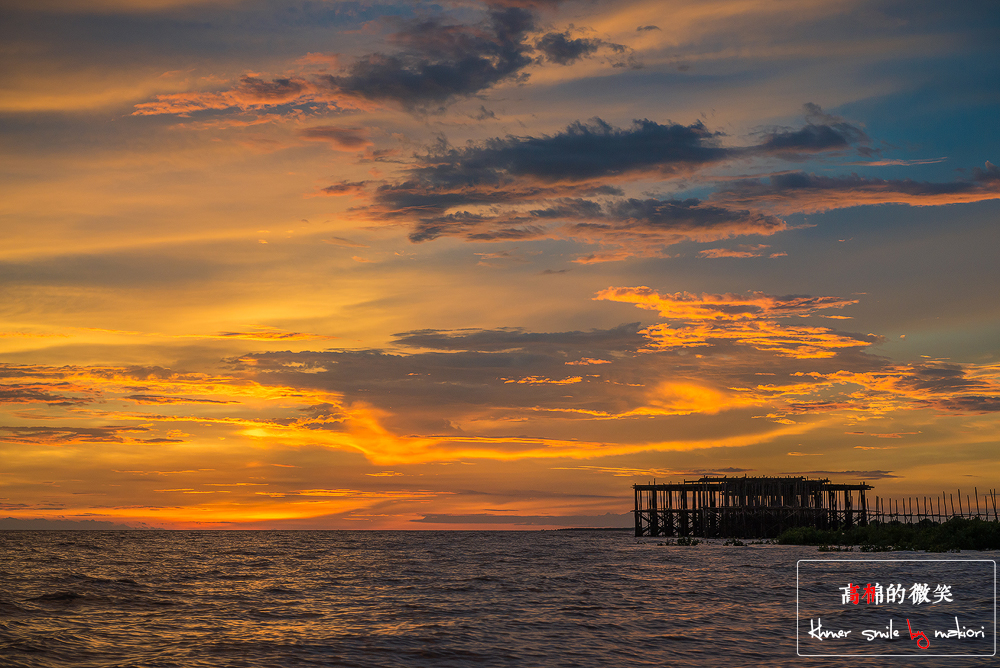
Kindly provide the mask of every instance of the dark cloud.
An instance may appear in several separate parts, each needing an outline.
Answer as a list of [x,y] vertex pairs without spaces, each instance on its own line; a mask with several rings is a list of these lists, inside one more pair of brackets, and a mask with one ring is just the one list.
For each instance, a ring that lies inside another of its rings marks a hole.
[[986,387],[986,383],[978,380],[967,378],[965,369],[958,365],[949,364],[945,365],[915,365],[900,382],[903,386],[914,390],[936,392],[949,392],[962,391]]
[[241,78],[234,91],[241,96],[248,99],[271,103],[288,101],[298,97],[309,89],[309,84],[302,79],[282,78],[274,79],[269,82],[256,77],[246,75]]
[[[641,172],[652,172],[668,176],[686,173],[737,155],[741,149],[728,149],[718,146],[719,133],[708,130],[700,121],[691,125],[661,124],[646,119],[634,121],[630,129],[617,128],[597,117],[588,123],[574,122],[564,131],[551,136],[498,138],[459,149],[442,142],[409,169],[410,180],[379,186],[374,193],[371,213],[380,218],[403,218],[417,221],[410,240],[425,241],[443,235],[463,235],[472,240],[534,238],[548,235],[544,225],[549,221],[615,218],[627,214],[632,222],[641,214],[633,210],[644,206],[648,224],[664,226],[668,218],[685,209],[687,223],[699,215],[706,224],[711,217],[723,218],[725,211],[718,207],[698,207],[692,203],[658,205],[631,200],[608,209],[586,197],[621,196],[624,192],[614,184],[593,182]],[[511,205],[531,202],[545,204],[526,213],[472,213],[462,208],[480,205]],[[765,225],[776,229],[781,223],[774,218]],[[744,220],[749,214],[740,210],[733,217]]]
[[816,152],[850,147],[851,141],[850,135],[835,128],[827,125],[816,125],[810,124],[798,130],[792,131],[776,131],[767,135],[761,147],[764,151],[773,153],[780,152]]
[[367,182],[363,181],[357,182],[352,182],[344,181],[337,184],[333,184],[319,190],[323,195],[333,196],[358,195],[363,193]]
[[[704,203],[694,197],[684,200],[633,199],[616,200],[605,204],[582,198],[561,198],[550,202],[550,206],[513,216],[457,213],[419,219],[409,238],[413,241],[425,241],[444,235],[463,235],[466,239],[484,241],[549,237],[570,237],[592,243],[613,244],[626,244],[637,253],[650,253],[658,248],[686,240],[709,241],[743,235],[770,235],[787,228],[787,224],[778,217],[743,209],[729,209]],[[547,225],[562,222],[561,226],[552,229]]]
[[649,31],[658,30],[656,31],[662,30],[658,26],[654,25],[647,25],[643,26],[638,26],[636,29],[637,32]]
[[739,151],[720,147],[717,141],[722,133],[710,131],[699,121],[687,126],[672,123],[660,124],[647,119],[635,120],[629,129],[616,128],[598,117],[586,123],[574,122],[564,131],[551,136],[498,138],[461,149],[443,147],[423,158],[410,172],[416,180],[439,187],[501,185],[513,178],[530,179],[543,183],[574,182],[611,177],[642,171],[652,171],[668,175],[686,171],[732,158]]
[[480,106],[476,113],[470,116],[476,120],[482,121],[487,119],[491,119],[496,120],[496,114],[491,110],[486,109],[484,105],[480,105]]
[[972,181],[978,183],[993,183],[1000,182],[1000,168],[988,161],[986,161],[985,168],[973,168],[972,171],[973,174]]
[[122,434],[150,432],[150,428],[142,427],[111,426],[87,428],[77,427],[22,427],[0,426],[0,441],[16,443],[54,445],[81,443],[126,443],[128,439]]
[[936,400],[925,402],[927,406],[942,410],[955,412],[980,414],[1000,412],[1000,396],[989,396],[967,395]]
[[299,130],[298,135],[306,139],[329,142],[338,148],[346,150],[359,150],[372,144],[368,137],[368,132],[366,128],[325,126],[316,126]]
[[803,106],[808,124],[797,130],[782,128],[773,130],[764,134],[764,140],[756,149],[764,153],[778,154],[787,159],[799,154],[806,155],[826,151],[845,150],[854,145],[858,151],[864,155],[871,155],[874,151],[869,147],[870,139],[862,129],[837,116],[825,113],[818,105],[809,102]]
[[490,330],[420,330],[395,334],[394,343],[404,346],[442,350],[491,351],[538,349],[573,351],[624,350],[636,350],[646,343],[646,339],[639,333],[640,324],[636,322],[605,330],[592,329],[586,332],[579,331],[552,333],[527,332],[518,328],[510,328]]
[[[309,113],[321,107],[334,109],[370,107],[358,100],[402,107],[410,112],[438,112],[457,98],[473,96],[503,82],[522,82],[528,80],[527,66],[542,60],[567,65],[604,47],[615,54],[608,61],[615,67],[641,67],[628,47],[594,38],[571,38],[569,32],[549,32],[532,44],[527,38],[536,31],[540,9],[558,5],[551,1],[512,0],[505,2],[489,2],[484,20],[471,24],[449,22],[445,16],[433,16],[406,21],[382,16],[380,24],[395,24],[398,29],[385,37],[389,50],[364,54],[336,73],[282,77],[267,80],[252,74],[243,75],[234,87],[220,91],[191,91],[156,95],[154,100],[136,104],[133,115],[175,114],[185,116],[198,111],[246,110],[285,105],[284,112]],[[482,118],[494,117],[482,107]],[[357,7],[349,13],[359,14]]]
[[393,102],[409,110],[446,103],[455,97],[472,95],[503,81],[516,79],[532,61],[529,55],[531,47],[525,43],[526,34],[535,26],[535,14],[525,8],[512,6],[504,8],[495,7],[489,12],[487,20],[477,25],[445,24],[438,17],[411,23],[389,38],[403,48],[397,53],[389,55],[377,53],[365,56],[356,61],[344,75],[327,75],[321,78],[322,83],[334,93],[380,102]]
[[974,169],[972,178],[945,182],[933,182],[866,177],[853,173],[848,176],[826,176],[798,171],[771,175],[768,179],[746,179],[731,183],[712,196],[713,200],[725,205],[764,206],[776,212],[811,212],[856,206],[890,203],[929,206],[996,199],[1000,198],[1000,175],[994,167],[988,163],[987,169]]
[[552,9],[558,7],[564,0],[488,0],[487,3],[490,7],[504,8],[505,7],[517,7],[535,9]]
[[898,381],[899,386],[907,391],[924,397],[918,402],[921,406],[951,412],[984,414],[985,413],[1000,412],[1000,396],[992,393],[997,391],[997,386],[988,380],[970,378],[966,368],[956,364],[914,365],[905,369],[901,374]]
[[[708,241],[750,234],[769,235],[788,227],[775,213],[852,205],[845,192],[860,193],[858,204],[883,202],[894,189],[911,197],[954,197],[987,189],[1000,182],[1000,171],[991,164],[973,171],[972,179],[951,184],[931,184],[860,177],[829,177],[797,172],[775,174],[768,179],[740,179],[713,195],[710,204],[696,199],[625,199],[601,202],[588,199],[595,196],[620,197],[624,192],[613,183],[645,173],[668,179],[743,157],[774,155],[792,158],[818,152],[851,148],[864,151],[870,140],[861,129],[808,103],[804,128],[772,130],[756,146],[722,147],[719,132],[711,131],[701,121],[688,125],[636,119],[628,129],[615,127],[600,118],[573,123],[554,135],[504,137],[456,148],[442,140],[408,170],[408,180],[377,187],[370,212],[377,218],[413,220],[415,227],[409,238],[416,243],[452,234],[478,241],[574,236],[590,242],[638,246],[602,256],[610,259],[655,254],[656,248],[686,240]],[[500,208],[534,203],[540,205],[528,210]],[[570,222],[570,227],[553,230],[551,222]],[[772,208],[772,212],[759,212],[758,207]]]
[[535,217],[545,219],[590,219],[603,217],[604,213],[601,205],[593,201],[581,199],[565,198],[557,201],[554,205],[544,209],[531,210],[530,214]]
[[[423,330],[397,334],[395,344],[407,352],[393,354],[382,350],[258,353],[230,360],[234,369],[251,373],[258,382],[339,392],[349,402],[360,400],[392,410],[388,421],[403,434],[419,430],[441,433],[453,431],[448,422],[486,411],[506,415],[529,409],[533,411],[555,411],[558,416],[584,411],[619,413],[642,403],[645,392],[639,367],[650,363],[638,351],[647,342],[637,322],[603,330],[538,333],[514,328],[495,330]],[[580,360],[615,360],[592,367],[579,364]],[[324,423],[319,428],[333,428]]]
[[778,215],[884,203],[932,205],[1000,198],[1000,171],[993,163],[971,170],[969,177],[944,184],[859,176],[824,176],[797,171],[776,173],[767,178],[746,178],[728,182],[705,202],[697,199],[621,199],[625,192],[616,184],[643,176],[667,179],[682,177],[738,159],[771,156],[795,161],[821,152],[850,150],[871,154],[870,139],[861,128],[810,103],[805,105],[806,126],[796,129],[775,129],[765,134],[757,145],[730,147],[721,145],[722,133],[710,130],[700,121],[687,125],[635,119],[629,128],[618,128],[599,118],[573,123],[554,135],[498,137],[456,149],[442,138],[413,164],[403,182],[381,184],[374,192],[368,212],[376,219],[412,222],[411,242],[423,242],[442,236],[461,236],[471,241],[566,238],[618,247],[577,259],[582,262],[656,256],[667,246],[684,241],[708,242],[745,235],[771,235],[789,227]]
[[[343,397],[343,406],[359,401],[387,410],[386,424],[401,433],[457,433],[450,421],[461,423],[482,418],[506,420],[572,420],[578,437],[591,440],[596,427],[591,420],[631,414],[669,416],[692,411],[655,389],[665,384],[679,383],[719,389],[719,398],[745,388],[736,405],[744,406],[752,393],[760,394],[760,403],[781,402],[782,384],[802,385],[803,374],[835,374],[846,368],[858,371],[880,370],[886,364],[878,358],[844,348],[828,358],[792,359],[775,352],[723,340],[705,341],[696,355],[657,346],[654,328],[631,323],[608,329],[559,332],[532,332],[517,328],[460,330],[420,330],[395,334],[393,354],[385,350],[253,353],[228,361],[236,372],[249,374],[261,384],[334,392]],[[337,429],[338,411],[334,408],[316,410],[333,416],[308,428]],[[779,370],[766,390],[760,390],[760,369]],[[789,333],[778,330],[773,336],[783,340]],[[747,329],[759,337],[763,328]],[[821,392],[826,380],[815,380]],[[799,297],[792,301],[823,300]]]
[[587,56],[597,51],[603,43],[601,39],[589,39],[583,38],[571,39],[568,31],[563,33],[552,32],[545,35],[535,44],[536,48],[543,53],[547,60],[562,65],[568,65],[583,57]]
[[77,389],[67,384],[53,383],[42,385],[12,384],[0,386],[0,404],[9,403],[43,403],[56,406],[63,406],[76,405],[90,402],[93,399],[76,397],[60,394],[53,394],[52,390],[66,389],[70,390]]
[[202,399],[198,399],[186,397],[181,397],[154,395],[134,394],[136,395],[128,395],[122,398],[142,404],[181,404],[194,403],[217,404],[227,404],[238,403],[233,401]]
[[705,204],[695,198],[685,200],[631,199],[615,202],[608,207],[611,217],[621,222],[622,227],[639,228],[647,230],[702,230],[725,228],[732,229],[735,234],[769,234],[786,228],[784,221],[772,216],[744,210],[732,210]]

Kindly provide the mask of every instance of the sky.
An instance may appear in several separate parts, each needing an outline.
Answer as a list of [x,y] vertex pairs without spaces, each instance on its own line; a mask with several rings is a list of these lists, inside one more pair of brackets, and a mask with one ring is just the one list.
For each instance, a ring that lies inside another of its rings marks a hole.
[[800,475],[873,485],[882,498],[993,488],[1000,479],[1000,232],[1000,59],[1000,13],[991,1],[855,0],[458,0],[436,3],[315,0],[10,0],[0,14],[0,517],[111,522],[163,528],[380,529],[524,529],[631,525],[632,484],[716,476]]

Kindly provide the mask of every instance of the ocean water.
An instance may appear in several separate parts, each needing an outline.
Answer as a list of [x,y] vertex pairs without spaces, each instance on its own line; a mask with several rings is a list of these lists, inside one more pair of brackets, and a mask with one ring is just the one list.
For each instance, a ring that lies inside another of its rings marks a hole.
[[[389,666],[798,666],[802,665],[931,666],[995,665],[997,657],[814,659],[796,655],[796,567],[798,559],[845,558],[942,558],[938,555],[899,553],[872,555],[818,553],[816,548],[769,545],[725,546],[718,541],[695,546],[664,546],[661,539],[637,539],[626,532],[546,531],[542,532],[194,531],[0,531],[0,666],[14,668]],[[835,590],[839,575],[827,585],[811,570],[812,589]],[[994,628],[987,639],[969,643],[977,653],[992,648]],[[992,593],[980,588],[976,605],[993,607]],[[992,554],[964,553],[947,557],[993,559]],[[843,610],[832,610],[823,621],[834,626]]]

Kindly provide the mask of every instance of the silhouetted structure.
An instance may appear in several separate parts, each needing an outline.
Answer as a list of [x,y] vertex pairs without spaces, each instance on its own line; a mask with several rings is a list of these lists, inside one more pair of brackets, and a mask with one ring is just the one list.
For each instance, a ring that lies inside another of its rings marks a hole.
[[886,507],[886,499],[875,498],[875,504],[870,516],[871,522],[911,524],[927,522],[942,523],[954,518],[975,519],[986,521],[1000,522],[997,499],[997,490],[993,489],[988,490],[982,495],[978,495],[978,488],[974,487],[973,497],[966,493],[963,507],[963,495],[960,489],[955,494],[943,492],[940,497],[926,496],[897,499],[888,499],[888,511]]
[[635,485],[635,536],[680,536],[754,538],[774,538],[789,527],[810,526],[822,529],[839,529],[868,524],[870,514],[865,492],[874,488],[864,483],[853,485],[832,483],[827,479],[810,479],[803,477],[703,477],[696,481],[677,483]]

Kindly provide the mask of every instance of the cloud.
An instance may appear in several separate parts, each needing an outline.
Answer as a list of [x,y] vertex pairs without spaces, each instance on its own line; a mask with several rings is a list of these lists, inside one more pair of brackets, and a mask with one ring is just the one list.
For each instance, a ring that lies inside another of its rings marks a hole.
[[[864,371],[855,364],[845,364],[838,370],[825,373],[817,371],[791,373],[797,381],[786,385],[760,385],[756,393],[770,396],[774,401],[784,400],[787,412],[794,414],[810,414],[831,413],[881,416],[895,411],[929,409],[951,414],[979,414],[997,412],[1000,408],[1000,371],[989,365],[895,365],[885,362],[873,369]],[[893,433],[873,436],[893,437]]]
[[[799,128],[775,128],[762,133],[759,143],[743,146],[723,146],[721,132],[710,130],[700,121],[688,125],[639,119],[623,129],[596,117],[586,122],[576,121],[553,135],[499,137],[455,148],[442,138],[406,170],[402,181],[379,184],[370,194],[370,205],[357,211],[377,222],[395,225],[402,221],[411,223],[410,241],[425,242],[444,236],[458,236],[470,241],[565,239],[602,247],[573,260],[583,264],[665,255],[667,247],[683,242],[709,242],[749,235],[770,236],[790,228],[779,216],[785,213],[804,213],[865,204],[900,203],[930,205],[1000,198],[1000,171],[991,162],[953,183],[931,183],[857,176],[819,176],[799,171],[773,173],[768,177],[721,179],[707,198],[626,197],[625,188],[645,179],[666,181],[697,177],[707,168],[733,165],[734,161],[770,158],[799,161],[815,155],[853,150],[870,157],[872,141],[861,128],[810,103],[805,105],[806,125]],[[765,246],[757,243],[734,250],[710,249],[700,252],[701,257],[760,257]],[[338,194],[349,189],[334,185],[328,194]]]
[[[591,38],[571,39],[568,32],[547,32],[533,45],[528,42],[529,35],[536,30],[539,9],[558,4],[553,2],[488,2],[485,19],[475,24],[453,23],[438,15],[407,21],[395,21],[399,29],[384,37],[393,50],[362,55],[336,73],[280,77],[269,80],[250,74],[243,75],[234,87],[220,91],[193,91],[157,95],[153,101],[137,104],[132,115],[187,114],[203,110],[254,109],[284,105],[312,105],[317,108],[350,109],[391,106],[414,112],[435,111],[460,98],[473,96],[502,83],[519,83],[528,79],[526,68],[537,61],[531,55],[539,50],[547,61],[565,66],[604,47],[620,55],[627,54],[626,61],[612,63],[616,66],[638,66],[627,47]],[[311,53],[297,61],[298,66],[340,64],[343,58]],[[484,118],[493,116],[481,107]]]
[[411,347],[441,350],[488,352],[493,351],[520,350],[583,351],[638,350],[646,341],[639,333],[639,323],[621,324],[615,328],[551,333],[527,332],[519,328],[511,328],[487,330],[419,330],[394,334],[394,344]]
[[843,333],[824,327],[793,326],[778,324],[781,318],[812,315],[819,310],[844,307],[858,302],[832,297],[786,296],[782,297],[756,292],[748,295],[679,293],[662,295],[645,286],[633,288],[608,288],[598,293],[595,299],[632,303],[641,308],[658,311],[665,319],[681,322],[682,326],[654,325],[643,331],[655,347],[661,349],[675,349],[692,347],[743,346],[794,358],[813,358],[834,357],[840,350],[866,347],[877,341],[876,337]]
[[[707,242],[747,235],[769,236],[789,228],[784,221],[773,216],[744,209],[729,209],[704,203],[695,198],[683,200],[635,199],[631,198],[608,203],[600,215],[590,215],[590,222],[575,223],[566,227],[564,234],[573,238],[606,245],[618,245],[619,249],[612,259],[634,256],[649,256],[658,254],[664,247],[685,241]],[[588,264],[598,259],[592,256],[578,260]]]
[[282,331],[271,328],[260,328],[254,331],[242,332],[223,332],[213,335],[192,335],[182,336],[182,338],[238,339],[254,341],[292,341],[315,340],[327,340],[339,338],[335,336],[298,332],[290,332]]
[[478,266],[496,267],[505,266],[508,262],[521,263],[526,263],[529,261],[516,252],[516,248],[510,250],[506,250],[494,252],[487,252],[473,253],[481,259],[477,263]]
[[974,169],[971,178],[942,183],[921,181],[884,179],[853,174],[849,176],[825,176],[802,172],[775,174],[766,179],[747,179],[728,184],[711,197],[712,201],[724,206],[746,206],[759,207],[778,214],[818,212],[856,206],[886,204],[905,204],[913,206],[932,206],[1000,199],[1000,178],[994,165],[988,162],[985,169]]
[[[683,241],[710,241],[750,234],[769,235],[788,228],[785,222],[772,215],[704,203],[695,198],[662,200],[627,198],[598,201],[592,197],[615,198],[624,194],[611,181],[647,174],[670,178],[731,158],[740,151],[717,146],[718,135],[699,122],[686,126],[637,119],[629,129],[615,128],[599,118],[585,124],[577,122],[553,136],[500,138],[458,150],[443,144],[416,163],[405,182],[381,185],[374,192],[368,215],[381,220],[409,219],[415,222],[409,239],[418,243],[442,236],[460,236],[477,241],[543,238],[565,238],[617,248],[579,260],[583,263],[657,254],[665,247]],[[473,212],[464,208],[492,206],[491,212]],[[541,205],[524,211],[532,202]]]
[[487,5],[494,8],[503,8],[516,7],[534,9],[553,9],[562,4],[564,0],[486,0]]
[[[335,336],[301,332],[290,332],[271,327],[256,327],[249,331],[240,331],[220,332],[213,334],[171,334],[140,332],[120,330],[109,330],[97,328],[79,328],[84,331],[106,333],[125,336],[137,336],[153,338],[189,339],[228,340],[236,339],[249,341],[268,342],[327,340],[339,338]],[[258,243],[267,243],[263,239]]]
[[232,401],[205,399],[199,399],[187,397],[177,397],[135,394],[122,397],[138,404],[185,404],[189,403],[214,404],[233,404],[238,402]]
[[93,401],[95,397],[78,397],[63,393],[72,392],[87,392],[88,388],[76,384],[55,382],[57,383],[7,383],[0,385],[0,404],[21,404],[42,403],[54,406],[65,406],[86,404]]
[[234,97],[245,104],[266,103],[272,104],[288,102],[297,98],[311,89],[307,81],[295,78],[278,78],[270,81],[266,81],[254,76],[245,75],[241,77],[239,85],[234,89]]
[[804,107],[807,123],[804,127],[794,130],[786,128],[776,129],[764,133],[763,141],[756,149],[762,153],[781,156],[786,159],[794,159],[798,156],[833,151],[843,151],[849,149],[853,144],[862,155],[873,155],[873,150],[869,147],[870,139],[863,130],[839,117],[827,114],[817,105],[808,102]]
[[[524,40],[533,28],[536,16],[530,9],[512,7],[490,9],[485,21],[476,25],[448,24],[436,17],[405,23],[400,30],[386,37],[389,42],[400,48],[392,54],[374,53],[359,57],[340,74],[323,74],[308,79],[301,77],[281,77],[268,80],[248,74],[241,77],[236,86],[224,91],[194,91],[156,95],[154,101],[136,104],[133,115],[190,114],[197,111],[237,109],[244,110],[292,104],[309,104],[342,109],[364,107],[366,103],[397,105],[412,111],[431,105],[443,105],[458,97],[472,95],[504,81],[524,79],[522,70],[533,62],[529,54],[532,49]],[[331,140],[329,136],[307,137]]]
[[584,38],[570,39],[570,33],[566,31],[561,33],[551,32],[544,35],[536,44],[536,48],[542,52],[547,60],[562,65],[568,65],[597,51],[603,44],[602,40],[593,38],[588,39]]
[[254,76],[244,75],[233,89],[218,92],[204,91],[195,91],[156,95],[154,101],[136,104],[132,115],[136,116],[174,114],[185,116],[197,111],[238,108],[242,110],[258,109],[312,99],[315,87],[305,79],[297,78],[277,78],[267,81]]
[[326,126],[314,126],[309,128],[305,128],[297,132],[299,136],[312,141],[323,141],[329,143],[331,148],[335,150],[351,152],[357,151],[374,144],[368,137],[368,132],[367,128]]
[[816,471],[804,471],[784,472],[783,475],[825,476],[834,476],[855,478],[863,481],[868,480],[872,480],[902,478],[904,476],[893,475],[892,471],[878,470],[855,470],[833,471],[818,470]]
[[355,248],[368,248],[369,246],[340,237],[330,237],[322,240],[325,243],[344,247]]
[[[45,367],[0,364],[0,380],[17,393],[30,386],[33,399],[99,397],[101,402],[46,406],[47,415],[66,421],[59,426],[3,426],[0,442],[43,445],[163,446],[225,437],[263,449],[307,447],[358,453],[380,466],[471,458],[510,461],[531,458],[580,458],[711,447],[736,447],[792,434],[798,437],[824,423],[823,415],[855,419],[917,409],[962,415],[999,409],[1000,371],[990,366],[943,364],[897,365],[864,352],[878,337],[804,325],[799,319],[850,306],[856,300],[800,295],[663,293],[636,288],[608,288],[595,297],[656,311],[666,322],[643,328],[637,322],[607,329],[537,332],[516,328],[452,330],[425,329],[394,334],[391,350],[330,350],[319,352],[258,352],[227,360],[228,370],[215,375],[185,373],[158,367]],[[725,423],[751,422],[751,407],[762,412],[752,428],[718,431],[693,420],[726,414]],[[37,417],[26,411],[19,421]]]
[[[699,251],[698,256],[704,258],[740,258],[761,257],[769,254],[766,250],[771,247],[763,243],[755,245],[742,245],[735,249],[715,248]],[[777,254],[770,254],[774,258]]]
[[393,103],[409,110],[447,103],[457,97],[472,95],[504,81],[517,80],[522,70],[532,62],[525,39],[535,25],[535,13],[521,7],[510,6],[505,8],[493,7],[485,21],[477,25],[447,24],[437,17],[411,22],[389,37],[390,42],[403,48],[392,54],[375,53],[358,58],[343,75],[325,75],[319,78],[320,84],[336,97],[355,97],[379,103]]
[[15,443],[43,445],[60,445],[90,443],[140,443],[145,442],[126,435],[134,433],[146,433],[152,430],[147,427],[119,426],[85,427],[49,427],[27,426],[22,427],[0,426],[0,441]]
[[721,147],[718,141],[722,133],[710,131],[699,121],[687,126],[672,123],[662,124],[646,119],[635,120],[630,128],[617,128],[598,117],[584,123],[577,121],[555,135],[497,138],[462,149],[440,146],[409,171],[415,181],[440,189],[484,185],[508,185],[512,179],[530,179],[543,184],[571,183],[644,172],[666,175],[680,174],[733,157],[739,151]]
[[927,401],[928,405],[941,410],[953,412],[977,414],[993,413],[1000,412],[1000,395],[989,396],[967,395],[965,396],[944,398]]
[[442,236],[461,236],[472,241],[552,238],[569,239],[609,247],[577,260],[582,263],[655,256],[667,246],[685,241],[711,241],[746,235],[772,235],[789,227],[781,218],[749,209],[720,206],[694,198],[682,199],[626,198],[616,183],[643,177],[674,178],[747,154],[748,148],[723,148],[719,143],[720,133],[708,130],[700,121],[687,126],[673,123],[661,124],[644,118],[623,129],[596,118],[586,123],[575,122],[559,133],[537,137],[506,136],[457,149],[441,142],[408,170],[408,180],[377,186],[366,212],[372,219],[386,221],[412,220],[411,242],[423,242]]
[[319,190],[320,195],[337,197],[342,196],[359,196],[365,193],[366,181],[354,182],[342,181],[342,182],[328,186]]
[[480,106],[476,113],[470,116],[476,120],[481,121],[488,119],[496,120],[496,114],[491,110],[487,110],[484,105],[480,105]]

